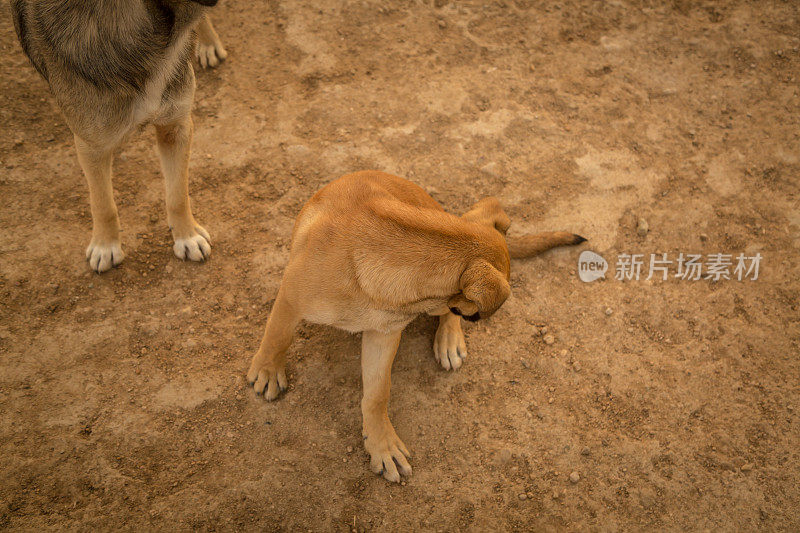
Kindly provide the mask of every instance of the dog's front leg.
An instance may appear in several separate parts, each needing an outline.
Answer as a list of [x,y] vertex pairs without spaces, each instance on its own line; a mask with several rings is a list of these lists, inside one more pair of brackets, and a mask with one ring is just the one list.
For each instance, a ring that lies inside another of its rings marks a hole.
[[363,420],[363,431],[364,445],[371,458],[370,464],[373,472],[381,474],[389,481],[400,482],[400,475],[411,475],[412,469],[407,460],[410,455],[409,451],[397,435],[388,417],[388,404],[390,392],[392,364],[398,347],[402,330],[394,332],[384,333],[373,331],[365,331],[362,335],[362,364],[363,398],[361,404]]
[[167,124],[156,124],[157,144],[165,181],[166,195],[167,219],[174,238],[173,250],[177,257],[201,262],[210,256],[211,247],[209,233],[196,222],[192,214],[188,190],[188,163],[193,130],[193,123],[191,117],[188,113],[175,122]]
[[461,325],[461,317],[450,312],[439,316],[439,325],[435,336],[434,345],[434,355],[437,360],[445,370],[456,370],[461,366],[467,354],[465,341]]
[[124,256],[120,242],[120,226],[117,208],[114,201],[112,182],[112,169],[113,147],[105,147],[88,143],[76,135],[75,142],[78,159],[86,177],[89,189],[93,228],[91,241],[86,251],[86,257],[92,269],[99,273],[106,271],[122,262]]

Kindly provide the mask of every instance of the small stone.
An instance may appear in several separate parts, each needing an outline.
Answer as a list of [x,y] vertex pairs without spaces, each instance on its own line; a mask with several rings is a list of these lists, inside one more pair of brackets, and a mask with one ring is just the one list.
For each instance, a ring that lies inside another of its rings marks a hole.
[[552,334],[548,334],[543,337],[544,343],[550,345],[554,344],[555,340],[553,335]]
[[560,353],[560,354],[562,357],[566,357],[568,354],[568,350],[564,349],[562,349]]
[[545,326],[544,326],[540,328],[540,331],[541,335],[546,335],[548,332],[548,328]]
[[589,447],[583,447],[580,452],[582,456],[589,456],[591,453],[591,451]]
[[523,501],[527,499],[527,495],[524,493],[520,493],[518,496],[519,500]]
[[580,372],[581,368],[581,367],[580,363],[576,361],[576,362],[573,363],[573,370],[576,372]]
[[574,484],[579,482],[581,478],[579,473],[574,471],[569,475],[569,480]]
[[498,166],[496,162],[491,162],[479,168],[481,171],[491,176],[496,177],[498,176]]
[[747,463],[743,465],[742,464],[741,471],[743,472],[747,472],[751,471],[754,467],[755,466],[751,463]]
[[649,225],[647,221],[643,218],[639,218],[638,220],[637,227],[637,234],[642,237],[646,236],[649,231]]
[[150,217],[150,221],[154,223],[158,221],[158,215],[156,214],[151,214]]
[[561,496],[561,492],[556,489],[555,488],[552,494],[552,498],[555,500],[559,499]]
[[439,28],[443,29],[446,28],[447,25],[445,20],[439,18],[438,23]]
[[606,316],[610,316],[613,314],[613,310],[609,307],[607,307],[604,312]]
[[352,453],[353,451],[353,447],[348,445],[346,449],[347,453]]
[[499,464],[505,464],[511,461],[512,457],[512,452],[508,449],[503,449],[498,452],[495,457],[495,462]]
[[708,235],[704,233],[701,233],[699,236],[700,240],[704,242],[708,240]]

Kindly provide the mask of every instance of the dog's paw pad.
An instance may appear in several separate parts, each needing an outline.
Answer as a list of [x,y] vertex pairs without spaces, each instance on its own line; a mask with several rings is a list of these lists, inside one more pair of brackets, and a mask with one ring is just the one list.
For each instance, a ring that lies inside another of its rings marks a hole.
[[100,273],[107,271],[121,263],[124,259],[124,255],[119,242],[114,242],[103,244],[93,242],[87,247],[86,254],[86,258],[90,266],[95,272]]
[[381,475],[387,480],[394,483],[400,483],[401,476],[406,477],[412,475],[412,468],[408,461],[410,454],[403,442],[397,437],[393,429],[385,437],[381,438],[374,442],[367,436],[365,437],[364,444],[367,451],[370,455],[370,469],[376,474]]
[[283,368],[276,370],[264,365],[259,369],[252,369],[248,374],[247,379],[258,396],[263,395],[266,400],[271,401],[277,398],[281,392],[285,392],[288,387],[288,383],[285,372]]
[[201,42],[197,45],[196,55],[201,68],[213,68],[219,65],[227,57],[227,53],[223,46],[220,42],[205,44]]
[[456,370],[461,367],[467,354],[465,341],[462,331],[458,328],[440,327],[436,334],[434,342],[434,357],[445,370]]
[[203,261],[210,257],[211,250],[210,239],[206,230],[197,225],[195,234],[184,238],[177,238],[173,246],[174,253],[180,260]]

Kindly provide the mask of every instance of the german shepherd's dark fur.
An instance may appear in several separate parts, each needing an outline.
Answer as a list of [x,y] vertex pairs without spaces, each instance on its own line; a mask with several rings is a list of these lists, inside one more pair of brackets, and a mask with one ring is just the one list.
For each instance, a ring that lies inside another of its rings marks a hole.
[[[206,14],[207,7],[216,4],[216,0],[10,0],[15,27],[23,49],[37,70],[46,80],[75,138],[78,157],[88,181],[93,221],[93,236],[86,255],[91,267],[99,273],[120,263],[124,256],[120,245],[119,224],[111,183],[111,162],[113,153],[137,127],[150,122],[156,126],[158,148],[166,183],[167,218],[175,240],[174,251],[181,259],[204,260],[210,252],[209,235],[193,218],[188,197],[187,169],[193,127],[190,114],[195,84],[191,58],[195,49],[202,66],[214,66],[227,56]],[[198,33],[201,43],[196,47]]]

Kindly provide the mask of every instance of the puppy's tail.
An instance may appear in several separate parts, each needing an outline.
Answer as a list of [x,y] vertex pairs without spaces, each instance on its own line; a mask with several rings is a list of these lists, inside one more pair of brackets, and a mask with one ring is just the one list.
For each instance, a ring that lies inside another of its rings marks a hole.
[[532,235],[528,235],[515,237],[511,236],[506,236],[506,241],[511,258],[525,258],[535,256],[555,247],[570,245],[576,245],[588,240],[579,235],[563,231],[555,232],[544,232]]

